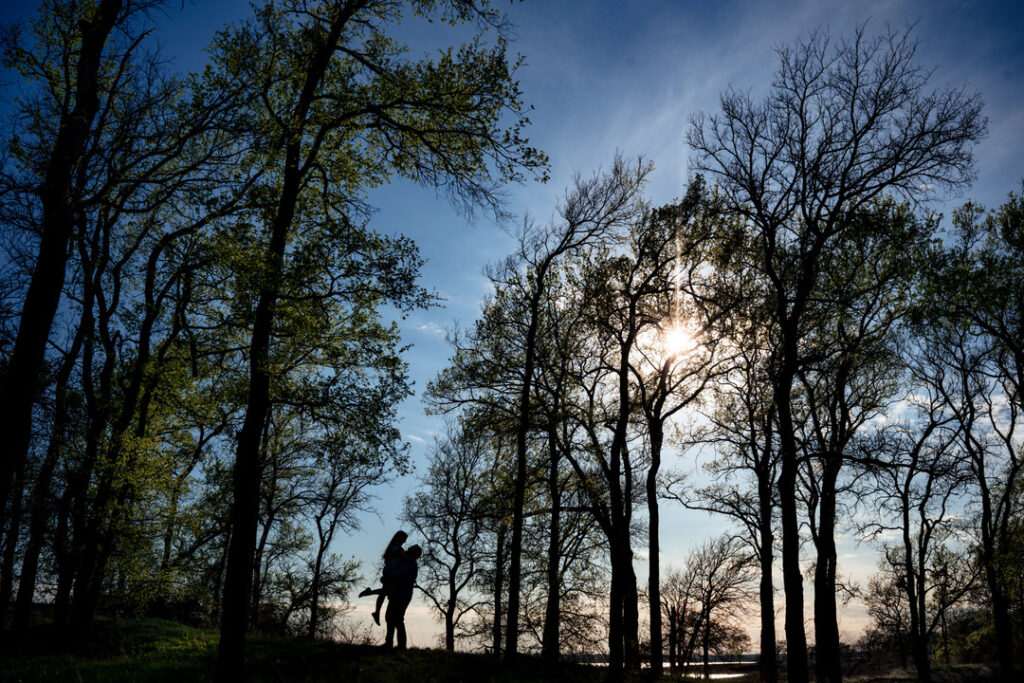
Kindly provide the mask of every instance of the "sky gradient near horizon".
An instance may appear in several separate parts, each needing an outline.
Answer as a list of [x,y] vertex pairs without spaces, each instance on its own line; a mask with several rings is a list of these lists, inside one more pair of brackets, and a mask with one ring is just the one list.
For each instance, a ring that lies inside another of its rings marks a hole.
[[[928,207],[946,214],[968,197],[990,207],[1000,205],[1009,191],[1020,191],[1024,170],[1024,4],[1018,0],[725,0],[713,2],[659,0],[601,1],[576,0],[527,2],[498,3],[514,25],[512,50],[526,57],[519,78],[526,102],[534,106],[527,136],[552,159],[549,183],[509,187],[507,210],[540,222],[551,220],[556,203],[576,172],[586,176],[609,164],[617,150],[628,158],[642,155],[656,165],[647,189],[651,203],[662,204],[682,195],[688,175],[686,133],[692,113],[717,111],[719,93],[730,86],[759,96],[767,92],[777,61],[773,49],[823,29],[839,40],[866,21],[868,35],[912,24],[919,42],[918,63],[935,69],[930,85],[979,91],[984,101],[989,133],[976,149],[977,182],[961,197],[937,197]],[[427,261],[421,282],[444,296],[445,306],[411,315],[402,325],[416,396],[403,403],[401,429],[412,447],[413,463],[424,463],[432,438],[442,430],[441,418],[425,416],[419,395],[450,357],[443,333],[456,322],[471,325],[489,288],[482,268],[512,251],[513,241],[484,215],[469,221],[428,189],[400,181],[370,193],[368,202],[378,209],[370,224],[381,233],[402,233],[414,238]],[[250,15],[246,0],[172,0],[158,22],[157,36],[178,69],[197,69],[206,61],[202,51],[217,28]],[[378,513],[364,516],[363,529],[337,548],[343,554],[362,559],[368,579],[376,558],[399,523],[401,500],[417,482],[414,474],[379,492]],[[728,526],[723,522],[667,502],[663,513],[662,566],[681,565],[687,550]],[[840,575],[863,581],[878,563],[875,549],[846,536],[840,548]],[[438,631],[423,603],[410,609],[410,636],[413,646],[427,646]],[[854,605],[842,612],[840,630],[853,638],[866,622],[863,610]],[[5,21],[29,15],[38,3],[4,1],[0,18]],[[689,472],[700,463],[671,455],[667,464]],[[399,32],[417,51],[432,35]],[[369,625],[370,600],[359,601],[356,619]],[[640,551],[636,568],[641,585],[646,581],[645,553]],[[437,47],[463,40],[460,34]],[[808,619],[812,594],[807,585]]]

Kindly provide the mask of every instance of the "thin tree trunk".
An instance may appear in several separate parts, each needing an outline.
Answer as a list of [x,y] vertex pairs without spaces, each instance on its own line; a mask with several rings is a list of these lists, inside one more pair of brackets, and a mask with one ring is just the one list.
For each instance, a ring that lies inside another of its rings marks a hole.
[[815,571],[815,599],[814,603],[816,648],[815,668],[817,681],[824,683],[840,683],[842,679],[836,600],[836,585],[837,555],[834,536],[836,507],[836,483],[839,468],[827,462],[822,478],[819,511],[818,533],[816,538],[817,556]]
[[560,459],[555,430],[555,426],[550,426],[548,435],[549,457],[548,488],[551,505],[547,566],[547,585],[548,591],[542,642],[542,659],[549,662],[557,662],[560,657],[559,629],[560,617],[560,601],[561,583],[559,573],[561,494],[559,483],[559,467]]
[[761,629],[760,634],[760,651],[759,668],[762,681],[766,683],[774,683],[778,681],[773,577],[774,543],[774,535],[772,527],[772,513],[771,482],[762,474],[759,478],[759,516],[761,547],[760,552],[760,565],[761,575],[759,588]]
[[530,300],[530,319],[526,337],[523,380],[520,392],[519,412],[516,435],[516,464],[513,500],[512,535],[509,552],[510,558],[505,657],[510,661],[516,657],[518,648],[519,615],[520,605],[522,540],[524,521],[525,493],[527,473],[527,434],[529,427],[530,405],[539,310],[539,302],[542,295],[545,273],[538,270],[536,278],[536,288]]
[[782,521],[783,549],[782,559],[786,609],[785,626],[787,645],[787,680],[793,683],[806,683],[809,679],[806,639],[803,620],[803,597],[802,574],[800,567],[800,534],[797,513],[796,479],[797,461],[797,449],[791,411],[791,393],[795,371],[791,360],[796,354],[796,339],[787,339],[787,360],[775,388],[775,402],[777,407],[781,453],[781,467],[778,482]]
[[649,423],[651,459],[651,464],[647,474],[646,486],[649,520],[649,577],[648,586],[650,613],[650,667],[652,676],[660,676],[663,669],[661,600],[660,595],[660,552],[659,529],[659,509],[657,495],[657,477],[661,462],[661,453],[663,442],[663,434],[661,422]]
[[0,576],[0,628],[6,623],[7,614],[12,600],[14,580],[14,567],[17,548],[20,541],[25,482],[25,461],[22,460],[15,474],[15,486],[9,501],[11,510],[8,520],[8,527],[3,556],[3,570]]
[[623,625],[622,612],[623,608],[622,591],[622,573],[619,560],[617,556],[617,549],[613,547],[611,551],[612,557],[611,575],[609,591],[609,681],[621,681],[623,677]]
[[66,427],[66,407],[63,400],[58,398],[54,425],[50,442],[34,487],[30,507],[29,535],[24,553],[12,625],[12,631],[23,632],[28,626],[35,590],[39,557],[42,551],[48,518],[48,502],[53,474],[60,450],[63,432]]
[[322,568],[322,559],[327,547],[323,542],[323,538],[321,535],[316,557],[310,590],[310,617],[307,636],[313,640],[316,636],[319,618],[319,594],[320,580]]
[[703,678],[706,679],[710,679],[709,645],[710,645],[710,613],[707,613],[704,618],[704,630],[702,648]]
[[673,673],[677,670],[678,655],[677,651],[678,647],[677,618],[675,608],[670,608],[668,616],[669,620],[668,648],[669,658],[669,665],[670,669]]
[[68,422],[67,386],[82,345],[83,329],[81,324],[56,379],[54,417],[49,444],[32,493],[30,515],[29,536],[23,558],[12,628],[15,632],[22,631],[28,626],[35,590],[39,558],[44,544],[49,512],[51,488],[54,473],[63,445]]
[[493,587],[494,605],[494,618],[492,626],[492,649],[494,656],[500,657],[502,653],[502,598],[504,591],[504,548],[507,529],[506,525],[500,525],[496,537],[495,575]]
[[58,627],[65,627],[69,621],[70,611],[70,596],[75,567],[73,550],[71,546],[69,527],[71,522],[72,509],[72,496],[70,488],[66,488],[58,503],[57,523],[54,536],[53,547],[57,570],[57,585],[54,598],[53,624]]
[[917,678],[920,683],[932,683],[926,622],[927,616],[924,587],[918,585],[917,578],[924,578],[924,552],[918,553],[917,557],[921,571],[915,571],[914,562],[914,544],[911,537],[909,487],[910,474],[906,485],[902,490],[901,502],[902,512],[902,533],[904,549],[904,576],[906,583],[905,590],[909,604],[911,652],[917,673]]

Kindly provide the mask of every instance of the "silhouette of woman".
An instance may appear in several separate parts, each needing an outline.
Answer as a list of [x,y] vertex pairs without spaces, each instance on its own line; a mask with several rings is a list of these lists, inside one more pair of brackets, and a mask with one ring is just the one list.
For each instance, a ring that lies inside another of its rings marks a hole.
[[378,595],[374,611],[372,615],[375,623],[380,624],[380,613],[384,600],[388,596],[393,575],[403,561],[407,559],[403,544],[409,538],[406,532],[400,530],[395,533],[383,554],[384,566],[381,577],[381,587],[377,589],[366,588],[359,593],[359,597],[365,597],[369,595]]

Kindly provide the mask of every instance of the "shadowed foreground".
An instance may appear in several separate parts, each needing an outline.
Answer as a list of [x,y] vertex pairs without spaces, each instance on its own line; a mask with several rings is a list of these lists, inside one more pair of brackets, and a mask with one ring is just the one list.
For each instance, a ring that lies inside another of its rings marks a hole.
[[[23,638],[13,638],[9,631],[3,634],[0,656],[0,681],[194,681],[213,680],[218,633],[166,620],[149,618],[137,620],[99,620],[86,635],[61,632],[48,625],[33,626]],[[552,668],[533,658],[524,658],[513,667],[488,655],[447,652],[433,649],[415,649],[400,653],[386,651],[379,647],[290,638],[252,636],[248,640],[246,670],[248,681],[342,681],[356,683],[423,681],[436,682],[477,681],[514,682],[586,682],[602,680],[601,669],[586,665],[564,663]],[[994,679],[990,670],[977,666],[937,667],[935,681],[954,683]],[[904,682],[916,680],[912,670],[869,673],[855,670],[848,680],[860,683]],[[718,672],[746,676],[723,679],[732,683],[757,679],[749,667],[724,667]],[[662,680],[700,680],[697,672],[674,677],[666,673]]]
[[[33,627],[19,645],[12,644],[13,638],[5,637],[0,660],[0,681],[80,680],[85,681],[213,680],[218,633],[158,619],[132,621],[99,621],[86,636],[71,638],[47,626]],[[549,668],[536,660],[525,660],[510,669],[490,656],[429,650],[389,652],[378,647],[272,637],[250,637],[246,653],[246,678],[256,681],[327,681],[367,682],[430,681],[592,681],[597,678],[593,667],[567,664]]]

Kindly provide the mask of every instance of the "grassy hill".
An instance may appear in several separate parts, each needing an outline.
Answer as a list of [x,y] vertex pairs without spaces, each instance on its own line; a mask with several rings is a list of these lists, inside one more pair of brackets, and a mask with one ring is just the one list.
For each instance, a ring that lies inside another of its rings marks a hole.
[[[28,634],[3,633],[3,651],[0,655],[0,681],[174,681],[178,683],[212,680],[218,633],[157,619],[98,621],[88,633],[74,638],[47,626],[34,627]],[[253,637],[248,640],[246,675],[251,681],[329,681],[347,683],[404,683],[417,680],[444,683],[490,681],[511,683],[521,681],[593,681],[600,677],[593,667],[564,664],[553,668],[528,658],[509,670],[490,656],[417,649],[401,652],[386,651],[377,647],[281,638]]]

